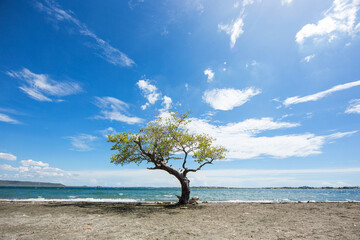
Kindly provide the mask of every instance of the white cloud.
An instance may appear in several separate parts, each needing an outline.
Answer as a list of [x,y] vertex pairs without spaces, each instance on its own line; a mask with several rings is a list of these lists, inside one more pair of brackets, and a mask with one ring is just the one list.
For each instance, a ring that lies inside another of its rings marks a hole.
[[170,109],[171,108],[172,100],[170,97],[164,96],[163,99],[162,105],[164,106],[162,110],[161,108],[161,111],[166,111]]
[[186,90],[188,91],[189,89],[189,84],[188,83],[184,83],[186,84],[184,85]]
[[42,12],[46,13],[53,21],[57,22],[61,22],[70,24],[70,26],[75,28],[80,34],[88,37],[93,40],[94,40],[94,44],[87,44],[87,46],[91,47],[96,50],[98,55],[113,65],[126,66],[130,67],[136,63],[125,54],[112,46],[107,42],[100,38],[94,33],[88,29],[86,25],[77,19],[71,11],[62,9],[60,5],[54,1],[45,1],[43,2],[36,2],[36,7]]
[[243,0],[243,4],[242,5],[244,9],[245,7],[254,3],[254,0]]
[[32,72],[28,69],[24,68],[23,70],[19,71],[13,71],[7,72],[8,75],[14,78],[21,80],[23,83],[20,89],[32,98],[38,101],[47,101],[51,102],[55,100],[49,97],[60,97],[69,95],[76,94],[82,91],[82,90],[79,84],[74,82],[68,82],[64,81],[62,82],[51,79],[48,75],[44,74],[36,74]]
[[13,161],[17,160],[17,157],[15,155],[8,153],[0,153],[0,159],[5,160]]
[[99,131],[103,136],[107,138],[107,135],[113,135],[117,133],[115,129],[111,127],[109,127],[107,128]]
[[144,111],[150,104],[153,105],[156,101],[160,99],[160,95],[161,95],[158,91],[157,87],[154,85],[150,84],[149,80],[147,79],[143,80],[140,80],[136,83],[138,86],[142,91],[145,97],[148,101],[146,104],[141,106],[141,107]]
[[244,26],[243,17],[242,15],[236,19],[232,24],[228,24],[224,25],[222,24],[218,24],[218,29],[221,31],[225,31],[226,33],[226,34],[230,35],[230,47],[232,48],[235,46],[236,42],[240,35],[244,33],[243,26]]
[[[218,30],[220,31],[224,31],[227,33],[226,34],[230,35],[230,46],[232,49],[235,45],[237,40],[240,36],[240,35],[244,33],[243,27],[244,27],[245,10],[247,6],[252,4],[256,1],[252,0],[243,0],[242,5],[242,7],[240,11],[239,17],[235,19],[235,22],[233,19],[231,24],[218,24]],[[234,5],[234,9],[235,8],[239,7],[239,3],[237,1]]]
[[[342,174],[347,175],[360,173],[360,168],[344,168],[328,169],[324,168],[316,169],[218,169],[212,170],[210,165],[209,169],[205,169],[194,173],[190,173],[189,176],[192,186],[207,186],[246,187],[263,187],[286,186],[292,186],[296,187],[305,185],[312,186],[336,186],[333,184],[327,184],[317,181],[319,174],[322,174],[322,179],[327,179],[327,174],[332,181],[337,177],[343,177],[338,175]],[[178,181],[172,176],[163,171],[152,171],[144,169],[119,169],[117,170],[93,170],[71,171],[78,185],[83,184],[89,185],[89,179],[96,179],[96,185],[109,186],[118,186],[125,187],[144,186],[161,187],[168,186],[179,187]]]
[[129,8],[132,10],[137,6],[145,1],[143,0],[129,0],[128,3]]
[[0,114],[0,122],[5,122],[15,124],[19,124],[20,122],[16,120],[5,114],[1,113]]
[[281,0],[281,5],[284,5],[282,6],[286,5],[290,5],[293,1],[294,0]]
[[281,135],[269,137],[265,136],[258,137],[256,135],[265,131],[292,128],[300,125],[297,123],[275,121],[271,118],[249,119],[240,122],[217,126],[209,123],[209,121],[202,119],[192,118],[190,123],[188,124],[188,128],[191,132],[198,133],[204,133],[208,134],[216,139],[216,144],[225,146],[229,151],[226,158],[241,159],[248,159],[267,156],[276,158],[299,157],[303,157],[315,154],[320,154],[322,146],[329,141],[354,134],[357,131],[349,132],[340,132],[329,135],[321,136],[317,136],[311,133]]
[[308,38],[326,39],[330,42],[341,34],[354,35],[359,29],[359,23],[356,23],[357,12],[359,9],[360,0],[334,0],[332,5],[324,14],[324,18],[318,21],[317,24],[308,24],[303,27],[296,35],[296,43],[302,44]]
[[231,110],[235,107],[241,106],[245,103],[250,100],[250,98],[256,95],[261,93],[261,91],[252,87],[246,89],[240,90],[230,88],[228,89],[214,89],[210,91],[206,91],[203,96],[203,100],[207,103],[213,108],[219,110]]
[[282,103],[286,106],[288,106],[292,104],[296,104],[311,101],[316,101],[329,95],[335,92],[351,88],[360,85],[360,80],[358,81],[356,81],[344,84],[338,85],[335,86],[327,90],[319,92],[315,94],[309,95],[303,97],[299,97],[297,96],[288,98]]
[[246,63],[245,67],[248,68],[251,66],[254,67],[258,65],[257,61],[256,60],[252,60],[251,63]]
[[136,117],[130,117],[125,115],[128,104],[118,99],[111,97],[95,97],[96,101],[96,105],[100,108],[100,115],[95,116],[95,119],[105,119],[118,121],[125,122],[129,124],[132,124],[139,123],[143,122],[143,119]]
[[315,56],[315,54],[311,54],[313,55],[309,55],[303,58],[303,61],[310,62],[310,60],[312,60]]
[[350,103],[350,104],[346,110],[345,113],[351,113],[360,114],[360,99],[353,99],[355,100],[351,100]]
[[206,68],[208,69],[204,70],[204,75],[208,76],[207,77],[207,82],[212,82],[214,77],[214,73],[211,68]]
[[79,151],[88,151],[93,150],[91,146],[90,146],[92,142],[96,140],[97,138],[98,137],[87,134],[80,134],[76,136],[72,136],[66,137],[64,138],[69,139],[73,148],[72,150]]
[[14,177],[19,178],[34,178],[55,177],[67,177],[71,176],[71,173],[65,171],[58,168],[56,168],[50,167],[48,163],[44,163],[40,161],[36,161],[29,159],[31,160],[24,160],[20,161],[20,166],[16,167],[6,164],[0,165],[0,169],[6,171],[16,172],[16,175],[12,176],[14,179]]

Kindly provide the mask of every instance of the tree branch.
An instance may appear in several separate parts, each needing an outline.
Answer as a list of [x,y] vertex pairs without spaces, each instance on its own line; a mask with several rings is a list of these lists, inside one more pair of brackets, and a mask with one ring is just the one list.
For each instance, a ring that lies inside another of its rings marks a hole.
[[198,167],[199,168],[193,169],[186,169],[184,172],[185,177],[187,173],[190,172],[195,172],[199,170],[204,166],[207,164],[212,164],[213,160],[212,158],[210,161],[205,162]]

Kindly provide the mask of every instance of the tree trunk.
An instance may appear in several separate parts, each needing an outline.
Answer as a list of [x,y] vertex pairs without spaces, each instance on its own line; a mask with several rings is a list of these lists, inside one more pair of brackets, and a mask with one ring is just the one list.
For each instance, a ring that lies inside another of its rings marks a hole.
[[179,180],[181,184],[182,193],[178,203],[179,204],[181,205],[188,204],[190,197],[190,186],[189,184],[190,182],[187,177],[183,177],[179,179]]

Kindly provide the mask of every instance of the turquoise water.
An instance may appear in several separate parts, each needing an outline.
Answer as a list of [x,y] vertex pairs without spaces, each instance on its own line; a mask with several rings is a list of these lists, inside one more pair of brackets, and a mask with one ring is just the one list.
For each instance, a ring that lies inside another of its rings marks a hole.
[[[166,201],[177,201],[176,195],[181,195],[180,188],[114,188],[70,187],[65,188],[51,187],[0,187],[0,200],[27,201],[79,201],[102,202],[143,202]],[[360,201],[360,189],[191,189],[191,196],[200,196],[200,201],[219,202],[286,202],[309,201],[319,202],[334,201],[338,202],[345,201]]]

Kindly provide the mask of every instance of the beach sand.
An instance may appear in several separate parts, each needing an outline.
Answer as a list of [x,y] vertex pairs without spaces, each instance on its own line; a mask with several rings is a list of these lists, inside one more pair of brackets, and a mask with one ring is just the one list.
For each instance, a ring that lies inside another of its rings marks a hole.
[[60,202],[0,202],[0,239],[328,239],[360,239],[360,203],[273,203],[269,204],[259,203],[203,203],[180,208],[168,205],[144,204],[140,205],[119,203],[90,203],[82,202],[78,203]]

